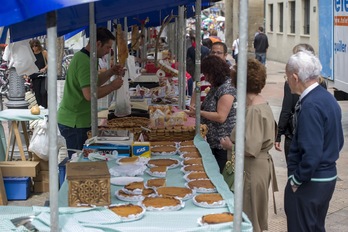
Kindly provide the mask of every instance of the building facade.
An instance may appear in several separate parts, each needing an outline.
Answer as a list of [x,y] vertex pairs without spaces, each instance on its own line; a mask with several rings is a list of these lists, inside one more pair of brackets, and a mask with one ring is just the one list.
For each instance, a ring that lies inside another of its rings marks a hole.
[[319,23],[318,0],[265,0],[265,29],[269,42],[269,48],[267,54],[267,59],[273,60],[281,62],[286,62],[292,53],[292,48],[299,43],[307,43],[313,46],[316,52],[318,52],[319,36]]

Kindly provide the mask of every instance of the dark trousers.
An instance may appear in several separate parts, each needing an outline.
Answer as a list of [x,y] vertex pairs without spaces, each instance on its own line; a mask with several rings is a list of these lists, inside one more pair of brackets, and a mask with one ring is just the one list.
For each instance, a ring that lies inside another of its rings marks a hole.
[[212,148],[212,152],[215,157],[216,161],[217,161],[220,171],[221,174],[223,170],[227,161],[227,151],[222,149]]
[[39,77],[31,79],[32,83],[32,87],[34,92],[37,103],[37,104],[42,106],[45,108],[49,107],[48,106],[47,99],[47,92],[45,84],[46,82],[46,78],[42,78]]
[[328,182],[312,182],[304,183],[298,188],[296,192],[293,192],[289,182],[289,180],[285,188],[284,199],[285,212],[287,217],[287,224],[288,232],[325,232],[325,220],[329,206],[329,203],[332,197],[335,188],[336,180]]
[[292,140],[292,139],[286,136],[285,135],[284,146],[284,151],[286,163],[288,163],[288,156],[290,147]]
[[[74,128],[70,127],[60,124],[58,124],[58,125],[61,135],[66,139],[67,149],[83,150],[83,146],[88,137],[87,134],[87,132],[91,130],[91,128]],[[75,151],[68,151],[69,158],[69,160],[74,152],[75,154]]]

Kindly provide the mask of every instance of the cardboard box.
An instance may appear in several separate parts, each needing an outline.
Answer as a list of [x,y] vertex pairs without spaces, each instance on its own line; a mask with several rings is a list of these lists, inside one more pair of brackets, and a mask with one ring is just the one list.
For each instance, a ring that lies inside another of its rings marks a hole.
[[38,161],[1,161],[0,163],[0,167],[2,171],[2,175],[5,176],[14,177],[36,177],[36,176],[40,170]]
[[101,206],[107,206],[111,204],[111,192],[110,175],[108,167],[105,161],[99,162],[70,162],[66,164],[66,174],[68,182],[68,203],[70,207],[74,207],[80,204],[87,204]]
[[45,181],[49,182],[49,171],[40,171],[37,176],[33,178],[34,182],[37,181]]
[[132,149],[132,156],[136,156],[141,157],[151,158],[150,142],[133,142]]
[[37,181],[35,182],[34,183],[34,192],[37,193],[49,192],[49,182],[47,181]]
[[3,178],[6,191],[7,199],[10,200],[27,200],[30,194],[31,183],[31,179],[28,177],[5,177]]
[[[131,153],[131,146],[129,145],[120,145],[104,143],[98,144],[100,143],[97,143],[93,144],[86,146],[83,147],[83,151],[84,157],[88,157],[88,154],[92,152],[97,152],[101,154],[115,154],[115,156],[119,156],[129,157]],[[116,154],[114,151],[117,151],[117,155]]]

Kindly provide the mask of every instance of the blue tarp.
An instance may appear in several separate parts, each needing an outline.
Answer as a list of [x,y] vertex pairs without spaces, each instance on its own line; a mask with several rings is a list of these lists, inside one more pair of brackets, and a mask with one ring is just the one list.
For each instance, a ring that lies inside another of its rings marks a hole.
[[[145,26],[156,26],[160,25],[163,19],[173,11],[177,16],[177,7],[180,5],[190,6],[187,9],[187,16],[189,17],[194,15],[193,8],[194,0],[145,0],[141,1],[137,0],[102,0],[95,3],[95,19],[96,23],[104,23],[110,20],[128,17],[128,25],[133,25],[138,21],[134,18],[143,19],[150,18],[150,22]],[[59,37],[78,29],[89,25],[89,4],[82,4],[80,5],[74,6],[57,10],[57,31]],[[38,36],[45,35],[46,33],[45,15],[40,15],[18,23],[14,24],[10,26],[10,34],[11,42],[27,39]],[[208,6],[215,0],[203,0],[201,5]]]

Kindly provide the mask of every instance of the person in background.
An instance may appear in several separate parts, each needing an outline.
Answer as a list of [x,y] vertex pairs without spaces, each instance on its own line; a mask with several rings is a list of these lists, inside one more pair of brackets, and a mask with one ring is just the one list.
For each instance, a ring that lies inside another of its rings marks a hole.
[[[210,55],[202,60],[202,72],[207,80],[211,85],[210,91],[207,94],[201,106],[201,110],[200,112],[202,124],[206,124],[208,128],[207,140],[212,150],[219,167],[221,173],[227,161],[227,151],[222,148],[220,144],[220,139],[226,136],[229,136],[236,122],[236,106],[237,98],[236,100],[237,89],[231,84],[230,69],[226,61],[215,55]],[[196,113],[196,108],[192,105],[187,113],[187,114],[194,117]]]
[[219,57],[225,61],[229,66],[231,69],[232,67],[232,63],[228,60],[227,59],[227,55],[228,55],[227,51],[227,47],[225,43],[221,42],[216,42],[214,43],[213,44],[210,53],[210,54],[215,55]]
[[212,29],[210,33],[209,39],[213,42],[212,43],[218,42],[222,42],[221,38],[219,37],[218,36],[218,32],[214,29]]
[[[278,131],[275,144],[275,150],[282,151],[280,144],[281,142],[281,137],[283,134],[285,138],[284,141],[284,151],[286,163],[288,163],[288,157],[289,149],[292,139],[294,130],[293,123],[293,115],[295,111],[295,106],[300,96],[296,94],[292,94],[289,85],[287,81],[285,81],[284,86],[284,94],[281,111],[278,122]],[[293,54],[294,54],[300,51],[309,51],[315,55],[314,49],[311,45],[307,44],[299,44],[293,47]],[[326,83],[323,77],[319,77],[319,84],[326,89],[327,89]]]
[[[87,133],[91,128],[91,107],[90,68],[90,53],[91,45],[89,41],[87,45],[75,54],[69,66],[65,83],[63,97],[58,110],[57,115],[58,126],[62,135],[66,140],[68,149],[73,149],[82,150],[84,144],[87,138]],[[97,99],[101,98],[120,88],[124,81],[119,77],[109,83],[105,84],[113,75],[120,76],[124,76],[124,68],[116,63],[113,67],[99,74],[97,82]],[[97,51],[97,57],[100,58],[109,53],[115,39],[114,35],[106,28],[98,28],[96,45]],[[70,158],[74,151],[68,151],[69,157]]]
[[47,51],[43,49],[43,48],[40,41],[36,39],[34,39],[30,41],[30,45],[34,54],[36,59],[35,64],[38,68],[39,69],[39,73],[35,73],[29,76],[31,80],[32,86],[35,96],[38,105],[40,105],[45,108],[49,107],[48,106],[48,98],[46,86],[47,78],[47,74],[46,76],[48,66],[47,63]]
[[211,51],[212,45],[212,41],[208,38],[206,38],[202,40],[202,45],[210,49]]
[[208,39],[210,35],[210,34],[207,28],[205,27],[203,28],[202,41],[205,39]]
[[331,199],[335,188],[337,177],[337,170],[336,163],[344,143],[344,138],[342,124],[342,113],[339,105],[333,95],[319,85],[318,81],[322,67],[321,63],[317,57],[308,51],[301,51],[292,55],[287,62],[285,70],[288,83],[292,93],[300,95],[294,116],[294,133],[288,156],[288,180],[285,188],[284,197],[284,207],[287,219],[287,228],[289,232],[308,231],[325,231],[325,220]]
[[255,36],[254,40],[255,58],[265,65],[266,63],[266,56],[267,50],[269,46],[268,39],[265,33],[264,34],[264,29],[263,27],[259,27],[259,33]]
[[[244,168],[243,203],[243,210],[246,214],[252,223],[254,232],[258,232],[268,230],[268,215],[269,187],[271,182],[273,192],[278,190],[273,161],[269,152],[273,147],[275,136],[275,122],[272,110],[264,97],[260,94],[266,83],[267,76],[265,66],[260,63],[256,59],[250,58],[247,62],[246,112],[245,119],[245,133]],[[230,137],[226,136],[221,139],[221,147],[231,152],[232,146],[236,141],[236,129],[233,129]],[[231,74],[232,81],[236,86],[237,82],[237,71],[232,69]]]
[[238,63],[238,59],[239,47],[239,37],[237,34],[237,40],[236,38],[233,42],[232,48],[233,52],[233,59],[234,59],[236,64]]

